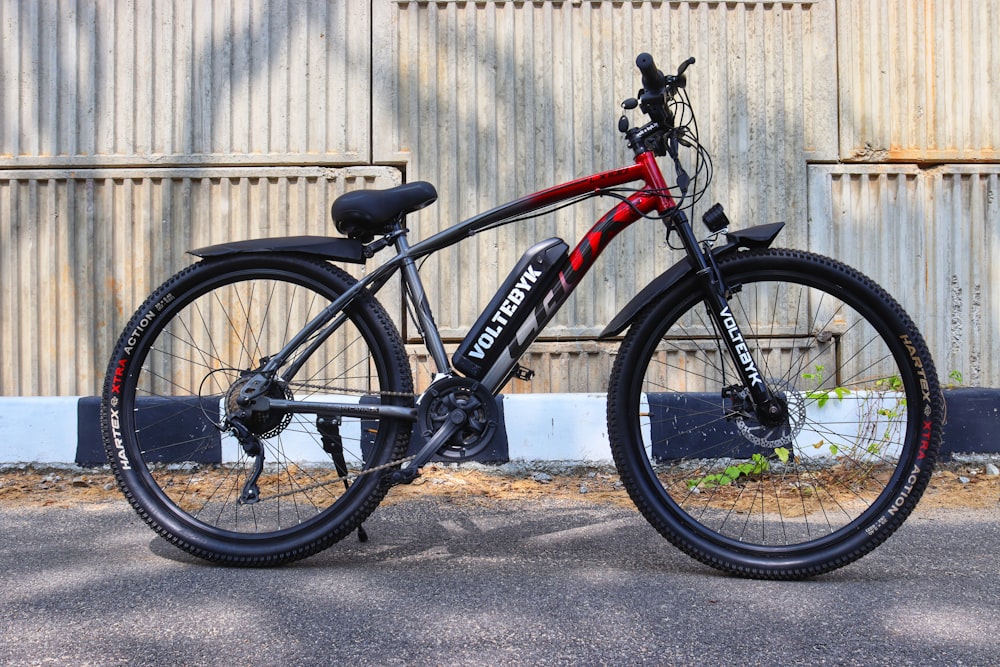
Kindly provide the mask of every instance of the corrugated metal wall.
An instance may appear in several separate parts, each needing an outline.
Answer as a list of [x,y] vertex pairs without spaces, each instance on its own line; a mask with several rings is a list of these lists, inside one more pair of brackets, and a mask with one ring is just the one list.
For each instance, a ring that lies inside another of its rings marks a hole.
[[398,168],[363,166],[371,163],[370,107],[371,9],[368,1],[282,0],[264,3],[223,0],[75,1],[0,0],[0,303],[1,395],[85,395],[99,392],[106,361],[121,328],[149,291],[191,260],[184,250],[225,240],[300,233],[330,234],[329,206],[338,194],[357,187],[387,187],[402,181]]
[[229,164],[369,163],[370,159],[370,9],[365,1],[279,0],[268,2],[233,2],[229,0],[64,0],[60,1],[4,0],[0,4],[0,34],[3,46],[0,155],[3,166]]
[[[689,71],[689,89],[700,119],[701,136],[715,157],[715,182],[707,197],[723,200],[731,218],[741,226],[777,220],[806,220],[806,158],[836,160],[836,92],[834,5],[830,2],[757,3],[753,2],[436,2],[402,0],[375,4],[375,98],[388,104],[375,104],[375,160],[407,162],[407,178],[434,181],[442,195],[438,204],[422,213],[417,231],[424,236],[500,203],[583,174],[623,165],[631,159],[616,126],[622,100],[635,94],[639,83],[634,61],[638,52],[652,51],[662,69],[674,68],[690,55],[698,61]],[[544,334],[563,342],[559,352],[535,352],[525,363],[539,372],[530,389],[602,391],[616,344],[589,341],[643,285],[678,258],[666,245],[661,225],[637,225],[619,238]],[[439,325],[447,336],[461,337],[522,253],[537,239],[555,235],[575,243],[600,215],[596,203],[484,234],[426,262],[430,293],[446,296],[435,303]],[[806,242],[806,226],[791,224],[783,242],[800,246]],[[565,363],[564,352],[573,355],[573,363]],[[584,362],[589,370],[569,370]],[[541,380],[542,370],[557,374]],[[514,391],[529,389],[515,381]]]
[[810,248],[860,267],[903,303],[933,347],[933,354],[941,376],[959,370],[966,385],[995,386],[1000,382],[1000,356],[990,353],[1000,340],[1000,233],[1000,165],[949,165],[927,167],[908,165],[815,165],[810,167]]
[[0,284],[3,297],[0,306],[0,347],[5,353],[0,375],[0,395],[91,395],[98,392],[113,344],[136,308],[154,288],[194,259],[185,250],[230,240],[299,234],[328,235],[329,207],[338,194],[361,187],[389,187],[399,183],[398,172],[372,167],[333,168],[279,167],[269,168],[167,168],[0,171]]
[[[745,226],[760,221],[805,219],[805,153],[836,156],[835,70],[828,66],[834,55],[828,34],[835,28],[832,3],[641,3],[597,2],[476,3],[403,1],[377,4],[376,49],[388,61],[376,70],[375,97],[391,103],[374,107],[376,122],[375,160],[408,160],[407,178],[436,182],[442,200],[422,215],[419,232],[425,235],[499,203],[581,175],[626,164],[631,159],[616,126],[622,100],[635,94],[639,82],[633,60],[642,50],[652,50],[665,70],[693,54],[699,62],[689,71],[690,91],[701,120],[702,138],[716,156],[713,196],[724,199],[730,216]],[[536,239],[555,234],[574,243],[594,223],[599,209],[584,205],[548,218],[489,233],[427,264],[435,292],[453,295],[438,307],[438,322],[453,337],[465,331],[521,254]],[[598,333],[626,301],[674,258],[665,247],[663,229],[652,223],[625,233],[557,319],[549,333],[582,337]],[[804,227],[795,225],[786,243],[805,242]],[[455,280],[455,268],[475,280]]]
[[[755,2],[317,0],[247,3],[228,0],[73,1],[0,0],[0,347],[4,352],[0,395],[95,394],[113,338],[147,291],[188,260],[182,250],[212,241],[328,229],[327,205],[341,190],[423,179],[436,183],[442,198],[411,225],[418,238],[514,197],[629,160],[615,127],[621,102],[638,88],[633,57],[648,49],[665,69],[693,54],[689,90],[717,170],[708,201],[722,201],[738,227],[786,219],[782,244],[826,251],[872,274],[898,296],[927,334],[943,372],[961,370],[967,382],[1000,387],[1000,362],[984,352],[1000,344],[1000,297],[992,296],[1000,259],[1000,216],[996,202],[998,123],[991,101],[1000,97],[1000,0],[834,0]],[[615,347],[591,339],[637,289],[675,259],[655,225],[637,226],[619,238],[525,362],[539,375],[516,391],[602,391]],[[554,234],[575,242],[598,212],[590,205],[475,237],[423,265],[439,324],[449,338],[462,335],[523,251],[535,240]]]
[[1000,386],[1000,358],[988,352],[1000,346],[1000,190],[1000,113],[995,102],[1000,96],[1000,3],[996,0],[888,0],[876,2],[837,1],[837,60],[839,67],[840,164],[809,166],[810,235],[812,244],[874,276],[904,303],[929,340],[941,377],[958,370],[967,385]]
[[840,70],[840,148],[842,160],[877,162],[893,161],[912,162],[1000,161],[1000,112],[996,104],[1000,66],[1000,4],[994,0],[880,0],[876,2],[855,1],[838,3],[838,59]]

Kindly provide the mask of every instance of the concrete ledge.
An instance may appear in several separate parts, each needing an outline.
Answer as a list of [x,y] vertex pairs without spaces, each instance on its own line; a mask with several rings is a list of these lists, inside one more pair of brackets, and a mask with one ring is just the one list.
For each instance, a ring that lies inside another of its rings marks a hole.
[[[498,463],[510,460],[550,461],[610,461],[604,394],[522,394],[504,396],[501,402],[501,424],[493,441],[478,460]],[[0,463],[98,464],[103,462],[103,448],[98,423],[99,400],[94,397],[0,397]],[[944,430],[943,459],[970,454],[1000,455],[1000,389],[967,388],[947,390],[948,420]]]
[[0,462],[70,463],[74,461],[78,442],[78,397],[0,397]]

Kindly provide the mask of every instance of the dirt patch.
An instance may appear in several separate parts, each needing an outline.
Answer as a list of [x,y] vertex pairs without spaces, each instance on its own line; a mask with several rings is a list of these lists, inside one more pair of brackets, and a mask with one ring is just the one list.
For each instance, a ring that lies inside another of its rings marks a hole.
[[[592,504],[608,504],[631,507],[631,502],[614,469],[608,466],[509,465],[496,467],[478,466],[473,467],[429,466],[414,484],[392,488],[385,502],[392,503],[429,496],[445,499],[449,502],[476,502],[520,501],[543,498]],[[109,469],[53,468],[17,466],[0,469],[0,506],[74,506],[112,502],[122,499]],[[921,501],[919,508],[984,509],[1000,507],[1000,476],[985,474],[984,464],[950,463],[939,467]]]

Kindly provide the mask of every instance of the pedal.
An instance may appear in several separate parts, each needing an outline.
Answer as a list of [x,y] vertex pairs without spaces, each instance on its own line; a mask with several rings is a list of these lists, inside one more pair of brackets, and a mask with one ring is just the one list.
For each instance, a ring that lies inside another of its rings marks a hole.
[[411,467],[393,471],[390,477],[391,483],[394,486],[404,484],[411,484],[420,474],[419,469]]
[[517,364],[514,369],[513,375],[516,379],[524,381],[530,381],[534,377],[535,373],[534,371],[530,369]]

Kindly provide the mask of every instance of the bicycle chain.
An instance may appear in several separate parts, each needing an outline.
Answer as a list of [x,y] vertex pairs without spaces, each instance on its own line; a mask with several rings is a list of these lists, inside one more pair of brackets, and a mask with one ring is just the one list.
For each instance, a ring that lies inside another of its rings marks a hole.
[[291,382],[288,386],[313,390],[363,396],[376,395],[390,397],[417,398],[417,394],[410,392],[394,392],[390,391],[366,392],[360,390],[343,387],[324,385],[320,385],[304,382]]
[[352,481],[366,475],[388,469],[414,460],[416,456],[411,456],[389,462],[366,470],[346,475],[330,480],[323,482],[318,482],[302,487],[296,487],[295,489],[259,498],[257,502],[278,499],[292,495],[303,493],[333,484],[342,483],[346,481]]
[[[341,476],[334,479],[305,486],[259,498],[259,501],[274,500],[335,484],[353,481],[363,476],[395,467],[414,460],[416,455],[395,460],[366,470]],[[387,397],[416,398],[416,394],[404,392],[381,391],[374,394],[344,387],[311,384],[306,382],[294,382],[289,385],[300,388],[348,394],[367,395],[375,395]]]

